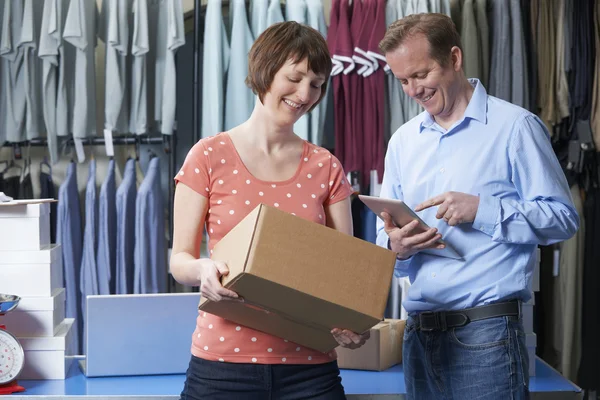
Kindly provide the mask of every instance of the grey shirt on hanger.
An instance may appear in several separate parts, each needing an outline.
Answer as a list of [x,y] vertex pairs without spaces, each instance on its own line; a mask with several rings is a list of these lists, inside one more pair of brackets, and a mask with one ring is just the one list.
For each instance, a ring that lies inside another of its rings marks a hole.
[[129,129],[128,81],[127,64],[128,63],[129,29],[132,11],[132,0],[103,0],[99,23],[99,37],[105,42],[105,84],[104,129],[114,130],[120,133],[128,133]]
[[1,86],[4,86],[5,102],[6,108],[2,109],[5,117],[6,140],[10,142],[19,142],[24,140],[24,125],[26,105],[25,90],[25,72],[23,66],[23,48],[18,46],[21,35],[21,29],[23,17],[23,0],[5,0],[3,5],[4,9],[2,32],[0,39],[0,54],[3,64],[3,73]]
[[47,132],[48,146],[52,164],[58,161],[57,136],[67,136],[71,131],[72,122],[73,86],[73,77],[75,58],[75,49],[69,45],[65,45],[62,35],[69,5],[69,0],[45,0],[40,35],[38,55],[42,60],[42,95],[43,113]]
[[148,4],[150,45],[148,56],[149,81],[154,83],[154,91],[150,90],[148,99],[152,99],[150,106],[153,110],[153,120],[158,123],[157,129],[164,134],[172,134],[175,126],[176,82],[175,53],[178,48],[185,44],[185,40],[183,16],[183,9],[181,0],[150,0]]
[[147,0],[133,0],[133,28],[131,50],[132,61],[131,76],[131,83],[129,129],[131,133],[140,134],[145,134],[148,130],[147,88],[148,84],[147,55],[149,51],[148,14],[148,7]]
[[71,0],[68,11],[63,35],[64,39],[76,48],[74,84],[73,125],[72,130],[73,136],[78,139],[96,135],[96,89],[95,50],[97,42],[97,28],[98,12],[96,6],[96,2],[87,0]]
[[25,0],[24,4],[21,37],[19,41],[19,47],[23,47],[23,65],[25,76],[25,95],[26,101],[25,128],[26,138],[31,139],[39,137],[46,130],[44,124],[42,109],[42,96],[41,91],[42,69],[42,62],[37,56],[39,44],[40,28],[42,20],[43,10],[43,2],[35,0]]

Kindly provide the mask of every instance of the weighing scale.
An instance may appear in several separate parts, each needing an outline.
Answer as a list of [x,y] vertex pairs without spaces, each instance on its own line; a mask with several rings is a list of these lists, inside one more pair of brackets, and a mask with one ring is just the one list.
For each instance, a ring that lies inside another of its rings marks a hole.
[[1,316],[14,309],[18,304],[20,297],[13,295],[0,294],[0,395],[26,391],[24,387],[18,385],[16,379],[19,374],[22,370],[24,365],[24,352],[22,347],[16,338],[11,333],[7,331],[5,326],[1,324]]

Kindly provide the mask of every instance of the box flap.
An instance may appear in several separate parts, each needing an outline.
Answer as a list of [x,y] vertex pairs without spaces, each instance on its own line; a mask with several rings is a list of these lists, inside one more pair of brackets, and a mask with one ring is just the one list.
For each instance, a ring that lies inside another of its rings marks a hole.
[[[333,229],[304,219],[263,204],[246,267],[246,272],[300,291],[334,304],[342,304],[359,312],[371,316],[377,320],[381,320],[386,305],[396,258],[395,253],[366,241],[344,234]],[[356,292],[356,281],[361,282],[362,294]],[[388,286],[383,288],[382,281]]]
[[228,266],[230,270],[229,274],[222,278],[222,284],[225,285],[232,280],[235,276],[244,272],[248,257],[250,248],[255,232],[256,223],[261,212],[261,204],[252,211],[241,221],[224,237],[215,245],[211,259],[225,262]]
[[50,213],[50,203],[56,201],[52,199],[42,199],[40,200],[19,200],[11,202],[0,202],[0,218],[21,218],[38,217]]
[[52,293],[52,297],[22,297],[17,306],[13,312],[20,312],[43,311],[51,311],[56,309],[61,306],[64,307],[65,299],[65,288],[56,288]]
[[62,323],[58,326],[55,335],[52,337],[21,337],[17,338],[25,351],[64,351],[68,349],[71,335],[73,334],[72,329],[75,319],[70,318],[68,319],[64,319]]
[[326,352],[330,351],[338,345],[330,332],[334,327],[343,328],[362,333],[378,323],[378,319],[275,283],[247,273],[239,277],[226,286],[238,293],[245,299],[245,303],[229,302],[217,302],[205,301],[201,304],[200,309],[232,321],[294,342],[319,351]]
[[19,250],[15,251],[11,250],[7,251],[0,251],[0,268],[4,265],[27,264],[48,264],[59,261],[61,258],[61,248],[60,244],[48,244],[40,248],[40,250]]

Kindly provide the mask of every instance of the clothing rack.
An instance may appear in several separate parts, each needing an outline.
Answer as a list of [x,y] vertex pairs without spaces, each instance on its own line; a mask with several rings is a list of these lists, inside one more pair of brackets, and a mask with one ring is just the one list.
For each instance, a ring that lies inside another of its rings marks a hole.
[[[168,163],[169,189],[169,194],[168,199],[169,209],[168,213],[169,217],[169,247],[172,247],[173,226],[174,180],[169,178],[174,176],[176,168],[176,139],[175,135],[150,136],[144,135],[115,135],[112,140],[113,145],[136,145],[136,153],[138,150],[138,145],[143,144],[162,144],[165,152],[169,157]],[[36,138],[28,141],[17,143],[3,142],[2,147],[47,147],[47,138]],[[106,140],[102,137],[81,138],[81,143],[85,146],[103,146]],[[67,146],[74,146],[73,138],[70,138],[65,141]]]

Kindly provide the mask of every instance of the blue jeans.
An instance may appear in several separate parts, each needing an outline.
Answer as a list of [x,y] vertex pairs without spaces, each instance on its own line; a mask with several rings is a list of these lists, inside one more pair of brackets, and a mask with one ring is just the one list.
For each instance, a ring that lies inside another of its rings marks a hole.
[[408,399],[453,399],[518,400],[529,399],[528,355],[525,343],[525,336],[521,320],[511,317],[500,317],[472,322],[463,327],[451,328],[446,331],[423,332],[416,328],[415,318],[409,317],[404,334],[403,355],[403,366]]
[[324,364],[293,365],[277,364],[272,365],[254,364],[228,363],[209,361],[193,356],[186,374],[186,381],[181,396],[181,400],[203,399],[218,400],[269,400],[298,400],[302,399],[321,400],[344,400],[345,396],[338,367],[336,361]]

